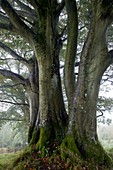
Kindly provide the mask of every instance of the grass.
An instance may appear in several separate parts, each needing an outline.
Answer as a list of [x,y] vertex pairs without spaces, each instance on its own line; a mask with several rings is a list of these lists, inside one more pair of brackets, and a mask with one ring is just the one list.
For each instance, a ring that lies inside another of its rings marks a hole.
[[[87,162],[80,160],[73,166],[72,165],[69,158],[63,161],[60,156],[60,154],[58,150],[51,158],[48,154],[48,157],[43,158],[39,155],[42,154],[34,149],[31,150],[33,151],[27,150],[24,152],[9,153],[5,154],[0,154],[0,170],[36,170],[37,168],[40,170],[48,169],[61,170],[96,170],[94,169],[108,170],[108,168],[103,168],[105,167],[99,169],[99,167],[94,165],[92,162]],[[113,158],[113,149],[110,149],[108,152],[111,157]]]
[[10,168],[10,164],[11,166],[13,162],[17,157],[18,159],[19,153],[18,152],[16,153],[10,153],[4,154],[0,154],[0,170],[10,170],[9,166]]

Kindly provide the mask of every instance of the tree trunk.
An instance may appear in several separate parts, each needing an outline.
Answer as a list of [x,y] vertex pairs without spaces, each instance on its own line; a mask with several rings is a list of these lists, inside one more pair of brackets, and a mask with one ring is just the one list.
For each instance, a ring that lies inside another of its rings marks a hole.
[[[39,112],[37,118],[35,132],[32,138],[31,143],[37,143],[37,149],[40,149],[44,147],[49,143],[55,141],[61,142],[62,139],[65,133],[65,128],[67,124],[67,115],[65,110],[62,92],[60,75],[59,70],[60,69],[59,64],[59,60],[60,44],[58,38],[57,28],[58,20],[58,15],[55,19],[53,15],[52,16],[48,11],[47,9],[46,17],[43,18],[46,26],[46,29],[43,30],[44,41],[43,42],[42,47],[39,51],[38,47],[38,43],[36,39],[34,42],[34,49],[36,57],[38,61],[39,69]],[[54,1],[53,3],[53,8],[54,6]],[[54,30],[53,32],[53,28],[54,26]]]
[[[110,64],[111,63],[111,59],[108,53],[106,42],[106,31],[109,24],[109,20],[99,17],[101,16],[99,10],[97,9],[94,20],[93,21],[86,41],[84,45],[83,50],[81,56],[81,60],[80,64],[78,82],[75,95],[73,105],[74,103],[73,109],[71,112],[69,119],[68,133],[62,144],[62,148],[63,154],[69,154],[69,152],[64,150],[65,147],[73,152],[77,153],[88,159],[93,159],[95,163],[105,163],[111,161],[106,153],[100,144],[98,140],[97,132],[96,107],[97,102],[100,83],[102,76],[105,71]],[[101,12],[101,8],[99,5],[98,7]],[[72,146],[73,143],[73,148]]]
[[26,87],[26,90],[29,102],[30,116],[30,123],[28,137],[28,143],[30,143],[30,141],[31,141],[34,130],[35,127],[38,114],[39,106],[39,78],[38,65],[35,55],[29,60],[29,74],[28,83]]
[[78,29],[78,22],[77,9],[76,2],[74,0],[70,1],[71,0],[66,0],[66,6],[68,14],[68,23],[67,21],[68,35],[67,44],[65,60],[64,75],[64,83],[67,97],[68,101],[68,111],[70,114],[72,107],[73,103],[73,99],[75,90],[75,81],[76,83],[75,76],[75,72],[74,74],[75,66],[76,55],[77,45]]
[[[51,72],[51,65],[49,70],[46,66],[46,62],[42,61],[40,61],[39,71],[39,100],[39,113],[37,123],[37,127],[39,134],[39,139],[37,145],[38,148],[43,148],[49,140],[49,142],[55,140],[59,141],[64,135],[65,128],[67,120],[67,117],[64,105],[62,93],[60,78],[59,70],[55,65]],[[52,74],[54,75],[49,75]],[[45,76],[46,74],[46,78]]]

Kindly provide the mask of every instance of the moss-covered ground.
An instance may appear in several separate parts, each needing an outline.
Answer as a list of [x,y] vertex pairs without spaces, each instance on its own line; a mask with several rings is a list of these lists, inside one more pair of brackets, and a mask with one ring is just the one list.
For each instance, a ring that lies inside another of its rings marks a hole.
[[[43,148],[45,151],[45,157],[42,157],[42,155],[41,151],[36,151],[35,147],[31,148],[32,149],[28,148],[26,149],[21,153],[20,153],[0,154],[0,170],[113,170],[111,169],[113,168],[109,169],[106,165],[106,167],[103,165],[99,166],[95,164],[93,163],[95,162],[81,160],[76,154],[75,156],[76,158],[74,163],[72,163],[70,158],[68,157],[64,159],[66,160],[62,160],[61,157],[60,153],[59,148],[56,143],[49,148]],[[110,155],[113,159],[113,150],[112,148],[109,152]]]

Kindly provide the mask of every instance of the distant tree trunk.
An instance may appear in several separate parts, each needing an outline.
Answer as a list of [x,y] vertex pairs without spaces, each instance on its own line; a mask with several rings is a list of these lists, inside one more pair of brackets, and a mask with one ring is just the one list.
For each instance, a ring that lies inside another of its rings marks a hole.
[[[93,158],[96,162],[101,163],[99,162],[106,163],[109,159],[107,155],[101,146],[98,140],[97,133],[97,127],[96,112],[97,108],[96,108],[99,89],[102,76],[105,71],[110,64],[112,60],[110,55],[109,55],[106,43],[106,32],[107,28],[111,21],[107,18],[103,18],[101,13],[99,12],[103,10],[103,8],[100,4],[98,7],[94,6],[95,7],[95,11],[93,14],[94,18],[93,18],[91,26],[86,42],[85,42],[81,56],[79,72],[78,82],[74,98],[74,105],[69,118],[69,123],[67,135],[62,144],[62,148],[66,147],[72,151],[74,152],[74,151],[88,159],[89,158]],[[74,143],[73,147],[69,144],[73,142]],[[65,150],[62,151],[65,152]]]

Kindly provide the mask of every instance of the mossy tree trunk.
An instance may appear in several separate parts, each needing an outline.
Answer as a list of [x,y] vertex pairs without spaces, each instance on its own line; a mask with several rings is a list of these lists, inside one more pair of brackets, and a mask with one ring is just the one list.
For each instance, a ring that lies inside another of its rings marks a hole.
[[[56,10],[57,1],[53,1],[49,4],[48,2],[44,7],[45,14],[42,18],[42,14],[40,17],[41,27],[39,28],[42,36],[38,41],[35,38],[34,43],[34,48],[35,54],[37,58],[39,67],[39,111],[37,119],[36,124],[35,132],[31,141],[31,143],[37,143],[37,148],[41,148],[45,146],[48,142],[50,142],[54,140],[61,142],[61,137],[63,137],[65,132],[65,128],[67,123],[67,115],[65,110],[62,92],[60,74],[59,69],[60,71],[59,58],[59,54],[61,46],[60,42],[58,38],[58,30],[57,30],[59,14],[55,15],[57,11]],[[39,42],[41,47],[39,51],[38,47],[37,49]],[[49,9],[50,8],[52,9],[51,13]]]
[[[34,69],[37,64],[34,60],[29,67],[30,75],[26,85],[26,90],[29,97],[30,109],[30,119],[29,140],[30,144],[37,144],[37,148],[43,147],[47,142],[57,138],[61,139],[65,133],[64,130],[67,124],[67,115],[65,110],[63,98],[62,93],[61,82],[59,70],[59,55],[62,43],[61,36],[62,38],[62,30],[60,36],[58,29],[59,16],[65,4],[64,1],[58,4],[57,0],[43,1],[26,1],[26,5],[22,2],[17,1],[17,5],[22,9],[23,9],[30,14],[25,17],[25,20],[22,20],[14,8],[9,4],[7,0],[1,0],[0,5],[6,13],[8,17],[8,25],[10,22],[11,26],[10,26],[5,29],[10,29],[10,31],[15,32],[23,37],[30,45],[32,47],[38,63],[39,79],[39,84],[37,83],[38,77],[37,71]],[[27,24],[23,22],[27,20]]]
[[[109,160],[109,158],[104,150],[100,144],[98,140],[97,132],[96,107],[100,83],[103,74],[107,68],[112,62],[112,55],[108,52],[106,40],[106,32],[108,27],[111,22],[110,14],[103,17],[105,10],[107,10],[108,6],[104,6],[104,2],[101,3],[97,1],[93,3],[92,4],[93,8],[91,9],[93,10],[92,15],[91,26],[85,43],[82,51],[81,56],[77,86],[75,93],[73,104],[73,108],[71,111],[69,118],[69,122],[67,135],[62,144],[62,150],[65,155],[66,153],[64,149],[65,147],[73,152],[74,151],[78,153],[82,156],[88,159],[92,159],[97,163],[107,163],[105,162]],[[75,149],[73,149],[72,144],[71,146],[70,142],[75,143]]]

